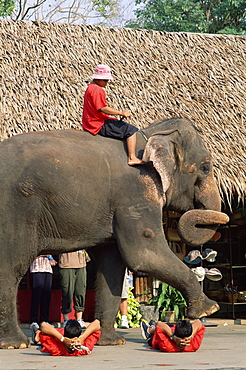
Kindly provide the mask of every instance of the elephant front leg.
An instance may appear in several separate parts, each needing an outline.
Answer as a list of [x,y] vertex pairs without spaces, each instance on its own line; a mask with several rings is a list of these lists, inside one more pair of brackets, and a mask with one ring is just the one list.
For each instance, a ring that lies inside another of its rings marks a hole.
[[17,289],[16,282],[11,282],[11,281],[6,274],[5,277],[0,279],[0,349],[26,348],[30,346],[29,340],[21,330],[18,324],[17,320],[16,303]]
[[121,345],[126,343],[125,339],[115,331],[114,324],[117,312],[118,312],[121,299],[122,288],[125,270],[125,265],[121,257],[116,243],[112,243],[114,244],[100,247],[96,247],[91,250],[93,250],[92,254],[97,263],[96,300],[95,318],[100,320],[101,328],[101,337],[98,343],[100,345]]
[[219,306],[215,301],[211,300],[202,293],[200,285],[194,273],[181,261],[177,257],[170,249],[165,237],[162,225],[161,212],[155,209],[141,208],[135,208],[131,207],[129,212],[125,209],[118,211],[116,220],[115,233],[122,255],[125,260],[127,265],[131,270],[144,272],[170,285],[180,291],[183,295],[187,303],[187,317],[194,319],[210,315],[218,310]]

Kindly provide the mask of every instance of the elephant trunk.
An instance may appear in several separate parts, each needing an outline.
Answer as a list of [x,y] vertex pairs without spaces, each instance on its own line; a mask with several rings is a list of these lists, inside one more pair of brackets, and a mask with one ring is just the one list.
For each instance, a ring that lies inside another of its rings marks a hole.
[[197,209],[203,209],[208,210],[221,211],[221,200],[218,188],[216,184],[215,179],[213,175],[213,172],[211,172],[205,181],[195,187],[195,191],[194,208]]
[[229,221],[229,217],[225,214],[220,212],[221,208],[221,201],[218,189],[212,173],[211,173],[203,184],[197,187],[195,193],[195,209],[187,212],[179,219],[178,231],[181,238],[185,243],[191,246],[196,246],[204,244],[212,238],[220,224],[225,224]]
[[219,224],[225,224],[229,221],[229,217],[224,213],[216,211],[208,210],[190,210],[180,217],[178,228],[178,232],[182,240],[187,244],[191,246],[196,246],[201,245],[205,243],[212,238],[216,231]]

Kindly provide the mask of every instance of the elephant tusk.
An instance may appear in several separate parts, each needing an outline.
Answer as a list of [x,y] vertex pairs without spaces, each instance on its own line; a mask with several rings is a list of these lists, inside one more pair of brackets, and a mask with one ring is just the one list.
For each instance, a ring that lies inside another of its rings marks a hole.
[[229,222],[229,217],[224,213],[216,211],[208,210],[190,210],[183,214],[180,219],[178,225],[178,232],[181,239],[187,244],[191,246],[196,246],[204,244],[212,238],[220,224],[225,224]]

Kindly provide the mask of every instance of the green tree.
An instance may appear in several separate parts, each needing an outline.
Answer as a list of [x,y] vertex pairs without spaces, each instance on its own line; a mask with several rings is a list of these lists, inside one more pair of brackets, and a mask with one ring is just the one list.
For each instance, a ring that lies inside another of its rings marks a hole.
[[208,33],[222,33],[237,34],[241,34],[245,33],[246,29],[246,0],[206,0],[197,0],[204,12],[205,17],[208,24]]
[[147,0],[136,0],[135,4],[137,8],[134,12],[136,16],[136,20],[131,20],[126,23],[126,27],[151,29],[159,31],[178,32],[190,32],[213,33],[246,34],[246,0]]
[[15,7],[15,2],[12,0],[0,0],[0,17],[6,17],[11,15]]

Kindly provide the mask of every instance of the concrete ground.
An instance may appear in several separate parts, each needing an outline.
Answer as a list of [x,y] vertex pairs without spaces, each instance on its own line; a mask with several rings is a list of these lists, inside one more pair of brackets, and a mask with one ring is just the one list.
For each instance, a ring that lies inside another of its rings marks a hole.
[[[207,323],[219,324],[216,326],[207,326],[204,339],[201,347],[197,352],[191,353],[166,353],[150,349],[141,336],[140,328],[128,329],[116,329],[125,337],[127,344],[123,346],[108,346],[106,347],[96,346],[91,354],[87,356],[77,357],[54,357],[40,352],[40,347],[36,345],[31,345],[32,348],[16,350],[0,350],[0,370],[39,370],[43,369],[70,370],[82,369],[91,370],[138,370],[155,370],[160,367],[164,367],[169,370],[190,370],[194,369],[198,370],[203,369],[216,370],[214,369],[239,370],[246,369],[246,320],[238,321],[238,325],[232,320],[207,319]],[[27,325],[22,325],[23,330],[29,338],[31,333]]]

